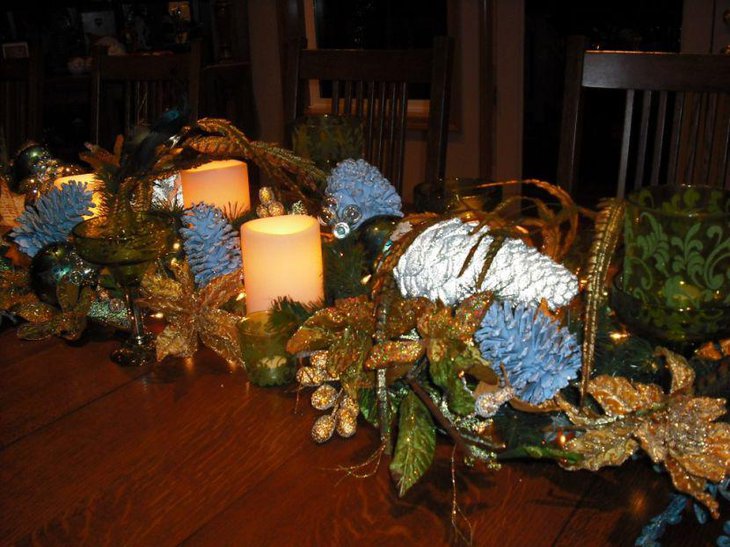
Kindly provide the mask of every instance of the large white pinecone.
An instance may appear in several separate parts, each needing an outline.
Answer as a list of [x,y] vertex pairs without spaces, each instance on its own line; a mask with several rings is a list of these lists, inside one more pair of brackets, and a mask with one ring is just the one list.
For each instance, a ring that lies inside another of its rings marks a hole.
[[477,223],[463,223],[458,219],[452,219],[432,225],[416,238],[400,259],[393,272],[403,297],[422,296],[451,306],[480,291],[493,291],[500,297],[515,303],[538,305],[543,298],[553,310],[568,304],[578,292],[578,284],[576,276],[566,268],[518,239],[507,238],[497,253],[481,286],[476,286],[487,252],[494,239],[488,235],[484,236],[468,267],[462,276],[458,276],[470,250],[480,237],[490,230],[486,226],[474,234],[470,233]]

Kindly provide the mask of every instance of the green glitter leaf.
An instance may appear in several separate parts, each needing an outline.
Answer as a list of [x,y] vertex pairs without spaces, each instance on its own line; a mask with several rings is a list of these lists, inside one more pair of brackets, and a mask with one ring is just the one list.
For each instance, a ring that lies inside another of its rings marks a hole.
[[414,392],[410,392],[401,403],[400,408],[399,433],[394,457],[389,467],[392,475],[398,486],[399,496],[403,496],[425,473],[431,465],[433,460],[436,442],[436,430],[430,412]]

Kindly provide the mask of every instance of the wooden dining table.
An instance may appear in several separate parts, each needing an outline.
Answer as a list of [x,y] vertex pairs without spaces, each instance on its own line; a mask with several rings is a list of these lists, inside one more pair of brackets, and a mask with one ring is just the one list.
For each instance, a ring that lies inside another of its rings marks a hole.
[[[668,474],[655,471],[645,457],[599,473],[565,471],[552,461],[513,461],[497,470],[455,463],[452,483],[451,443],[442,438],[431,470],[401,499],[389,477],[387,457],[370,477],[356,478],[342,469],[366,462],[378,447],[378,432],[362,421],[354,437],[315,445],[309,434],[318,412],[309,406],[308,392],[298,392],[294,386],[263,388],[250,384],[243,369],[230,365],[205,348],[189,359],[172,359],[139,368],[121,368],[107,357],[120,341],[104,331],[89,331],[77,343],[56,339],[35,342],[18,340],[14,328],[6,326],[0,333],[0,545],[255,545],[465,545],[451,524],[454,495],[462,514],[456,520],[464,536],[471,525],[474,545],[525,546],[560,545],[633,545],[643,526],[667,506],[672,490]],[[722,520],[700,526],[689,510],[680,524],[668,527],[663,545],[712,545],[722,530]],[[729,503],[722,502],[726,520]]]

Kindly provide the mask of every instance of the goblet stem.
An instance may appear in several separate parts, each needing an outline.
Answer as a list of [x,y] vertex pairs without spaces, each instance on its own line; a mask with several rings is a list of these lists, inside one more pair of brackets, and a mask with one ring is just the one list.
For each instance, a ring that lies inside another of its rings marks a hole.
[[130,287],[125,287],[124,290],[125,299],[127,306],[131,313],[132,327],[132,332],[134,340],[138,343],[142,343],[144,336],[144,326],[139,308],[136,304],[136,290]]
[[123,343],[121,348],[112,352],[111,359],[116,363],[125,366],[140,366],[152,363],[156,361],[155,349],[152,336],[145,332],[144,325],[138,305],[136,303],[136,287],[124,286],[123,288],[126,303],[131,314],[132,328],[132,335]]

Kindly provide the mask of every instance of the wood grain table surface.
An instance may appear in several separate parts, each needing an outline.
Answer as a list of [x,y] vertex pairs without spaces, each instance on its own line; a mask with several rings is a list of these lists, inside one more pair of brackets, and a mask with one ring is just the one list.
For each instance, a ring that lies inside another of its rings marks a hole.
[[[109,361],[108,354],[120,342],[92,334],[76,344],[54,339],[41,342],[19,341],[11,328],[0,332],[0,545],[340,545],[459,545],[450,523],[452,491],[449,442],[440,443],[432,470],[404,498],[398,499],[384,460],[376,475],[364,479],[350,478],[336,468],[361,463],[378,447],[377,431],[362,422],[354,438],[317,445],[310,440],[310,427],[318,413],[309,407],[307,395],[298,400],[293,388],[259,388],[248,383],[244,370],[231,367],[206,349],[190,360],[171,360],[141,368],[122,368]],[[456,466],[457,501],[474,528],[474,545],[525,546],[560,545],[632,545],[644,525],[667,506],[671,490],[668,475],[655,473],[645,459],[598,473],[564,471],[551,462],[513,462],[498,470]],[[701,527],[689,512],[681,524],[668,528],[664,545],[712,545],[722,529],[720,520]]]

